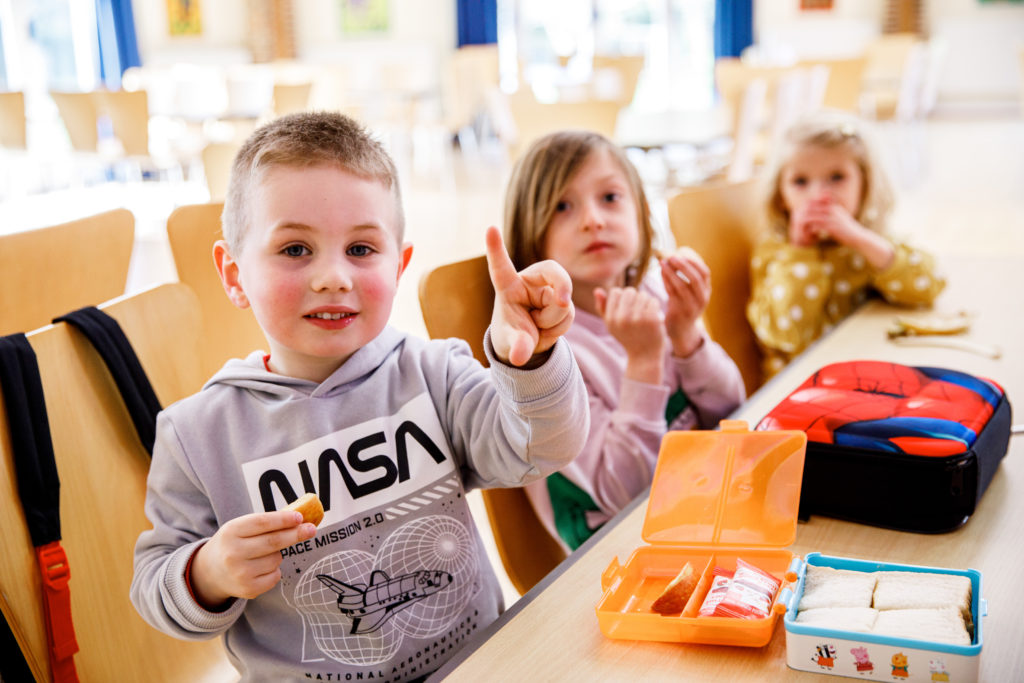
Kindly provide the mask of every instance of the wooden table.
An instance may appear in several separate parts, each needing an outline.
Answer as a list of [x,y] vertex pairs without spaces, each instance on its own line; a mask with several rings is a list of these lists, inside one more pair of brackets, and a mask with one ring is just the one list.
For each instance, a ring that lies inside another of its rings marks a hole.
[[[606,638],[599,630],[595,609],[602,596],[601,574],[616,556],[623,564],[642,541],[641,530],[646,507],[646,494],[621,513],[453,659],[435,678],[451,681],[505,680],[610,681],[664,680],[711,681],[776,681],[824,679],[822,675],[788,669],[785,662],[785,635],[780,618],[770,643],[762,649],[617,640]],[[988,616],[984,618],[980,681],[1000,682],[1024,679],[1024,435],[1012,437],[1009,451],[969,522],[954,532],[933,535],[905,533],[819,517],[798,525],[796,541],[789,549],[799,557],[811,552],[877,561],[954,568],[972,568],[981,571]],[[948,348],[898,346],[888,341],[885,331],[898,311],[873,301],[845,321],[750,398],[733,416],[755,424],[770,408],[820,366],[839,360],[871,359],[954,368],[997,380],[1012,401],[1024,402],[1024,324],[1019,297],[1024,291],[1024,257],[959,256],[949,259],[947,288],[935,306],[942,311],[968,310],[976,315],[966,339],[1003,348],[999,360]]]

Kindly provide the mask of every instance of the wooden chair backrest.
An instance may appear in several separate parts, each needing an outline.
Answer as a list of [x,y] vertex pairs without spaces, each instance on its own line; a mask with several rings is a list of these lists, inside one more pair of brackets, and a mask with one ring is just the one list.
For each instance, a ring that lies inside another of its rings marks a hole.
[[755,337],[746,317],[746,307],[750,294],[750,260],[753,249],[760,240],[760,223],[759,179],[755,177],[738,183],[722,183],[685,189],[669,199],[668,206],[670,228],[678,244],[691,247],[698,252],[710,268],[712,276],[712,296],[703,318],[710,336],[721,345],[737,364],[743,376],[748,395],[762,384],[761,355]]
[[50,91],[50,95],[57,107],[60,116],[67,131],[72,148],[78,152],[84,152],[97,153],[99,137],[98,130],[98,114],[92,93],[86,92],[68,92]]
[[818,65],[823,65],[829,68],[829,76],[822,104],[825,108],[839,109],[852,112],[859,112],[867,61],[865,56],[842,59],[818,60],[801,61],[798,66],[805,67],[812,67]]
[[27,125],[24,96],[22,91],[10,91],[8,92],[0,92],[0,147],[21,150],[27,149]]
[[[237,679],[220,641],[186,642],[165,635],[144,623],[127,598],[133,572],[132,553],[138,535],[150,525],[143,512],[149,461],[110,373],[86,338],[65,322],[29,333],[28,338],[37,356],[59,478],[62,544],[68,556],[73,623],[80,650],[74,657],[77,674],[82,681],[145,680],[184,681]],[[117,320],[135,350],[163,406],[199,390],[203,380],[198,357],[200,314],[194,293],[178,282],[114,300],[99,307]],[[16,489],[6,413],[0,401],[0,523],[4,536],[4,552],[0,554],[0,605],[37,681],[51,680],[37,563]]]
[[594,55],[592,62],[594,72],[605,69],[611,69],[618,73],[620,79],[621,91],[617,100],[623,108],[628,106],[634,98],[640,75],[645,63],[645,55]]
[[223,202],[226,196],[232,164],[240,144],[233,142],[208,142],[201,151],[201,157],[206,184],[210,194],[211,202]]
[[529,87],[522,85],[517,91],[506,97],[508,110],[516,130],[516,137],[510,149],[510,155],[513,159],[526,150],[532,142],[549,133],[569,129],[594,131],[611,140],[615,139],[618,117],[623,106],[621,102],[613,100],[562,101],[553,103],[542,103],[536,99]]
[[280,116],[291,113],[303,111],[308,108],[312,86],[312,81],[297,83],[274,83],[272,92],[273,102],[273,111],[276,116]]
[[243,358],[253,350],[269,348],[251,310],[237,309],[228,299],[220,281],[212,256],[214,242],[221,237],[221,203],[179,206],[167,219],[167,232],[179,280],[191,287],[199,298],[203,321],[203,329],[200,350],[205,376],[212,376],[229,358]]
[[0,334],[30,331],[49,323],[52,318],[87,305],[96,305],[123,294],[125,290],[134,240],[134,216],[128,209],[117,209],[55,226],[23,231],[0,236]]
[[748,65],[738,58],[718,58],[714,65],[714,76],[716,88],[731,115],[732,124],[734,129],[739,125],[742,106],[747,87],[753,81],[760,78],[765,84],[766,97],[763,109],[765,117],[774,109],[774,97],[777,83],[781,77],[792,71],[794,67],[773,67]]
[[[486,365],[487,361],[483,351],[483,337],[491,318],[494,296],[485,257],[481,256],[435,268],[423,275],[419,287],[419,297],[425,325],[430,338],[459,337],[469,343],[476,358]],[[486,489],[481,492],[500,558],[511,583],[522,595],[527,592],[565,558],[566,554],[541,523],[524,491],[519,488]]]
[[96,109],[99,114],[109,117],[113,135],[121,142],[125,155],[132,156],[149,156],[149,108],[147,91],[143,90],[132,91],[124,90],[115,91],[97,91],[93,93]]
[[465,126],[471,125],[475,116],[486,108],[486,97],[488,92],[497,88],[500,80],[498,51],[496,44],[465,45],[452,52],[446,63],[442,76],[443,84],[442,95],[445,120],[451,130],[456,131]]

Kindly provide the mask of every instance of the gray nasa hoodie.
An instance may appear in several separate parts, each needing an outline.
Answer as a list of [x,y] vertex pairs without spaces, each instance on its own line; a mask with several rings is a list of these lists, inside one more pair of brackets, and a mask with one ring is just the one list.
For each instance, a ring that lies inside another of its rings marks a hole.
[[[471,487],[515,486],[537,479],[567,464],[583,448],[589,417],[586,390],[567,343],[560,339],[543,367],[526,371],[496,363],[484,370],[461,340],[427,341],[387,328],[321,384],[267,372],[259,352],[229,363],[197,394],[172,405],[159,415],[145,511],[153,526],[137,540],[131,599],[145,620],[165,633],[190,640],[224,635],[229,656],[245,680],[404,680],[417,678],[438,668],[473,634],[489,624],[503,610],[500,588],[471,518],[464,493]],[[225,522],[251,512],[279,509],[307,490],[318,493],[326,512],[315,538],[284,549],[279,585],[253,600],[235,599],[224,612],[209,612],[194,601],[184,577],[191,554]]]

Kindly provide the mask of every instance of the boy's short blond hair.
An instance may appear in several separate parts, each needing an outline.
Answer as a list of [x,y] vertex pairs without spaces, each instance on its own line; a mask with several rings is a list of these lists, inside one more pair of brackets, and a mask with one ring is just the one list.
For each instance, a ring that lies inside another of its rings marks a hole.
[[893,206],[893,195],[890,182],[878,156],[877,149],[862,120],[845,112],[834,110],[822,110],[797,121],[786,131],[769,169],[766,208],[768,228],[784,237],[788,234],[789,214],[782,199],[780,184],[782,171],[798,149],[807,145],[830,149],[845,149],[859,167],[863,176],[863,187],[859,213],[854,218],[867,228],[882,234],[886,233],[886,222]]
[[305,168],[319,166],[333,166],[363,178],[378,181],[392,191],[396,207],[396,238],[401,244],[404,233],[404,215],[397,171],[393,160],[380,142],[374,139],[358,122],[343,114],[331,112],[301,112],[280,117],[258,128],[244,143],[234,158],[222,216],[223,235],[232,251],[237,254],[251,220],[248,210],[250,191],[261,181],[268,170],[276,167]]
[[547,229],[567,185],[593,152],[603,149],[608,151],[623,171],[636,201],[640,240],[640,251],[635,265],[626,274],[626,285],[635,286],[642,280],[651,256],[654,233],[648,202],[638,173],[621,148],[598,133],[583,131],[561,131],[546,136],[533,143],[528,151],[517,161],[511,176],[505,198],[504,225],[504,239],[513,264],[519,270],[544,259],[543,248]]

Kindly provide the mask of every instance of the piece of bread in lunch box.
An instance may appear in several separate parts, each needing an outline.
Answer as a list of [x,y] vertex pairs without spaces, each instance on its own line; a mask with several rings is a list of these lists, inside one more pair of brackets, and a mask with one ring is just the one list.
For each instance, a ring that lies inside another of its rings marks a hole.
[[318,526],[324,517],[324,509],[318,496],[313,493],[307,493],[294,501],[285,508],[286,509],[299,511],[303,516],[303,522],[307,522]]
[[847,570],[809,564],[806,568],[803,591],[798,607],[798,611],[827,607],[871,607],[876,581],[876,573]]
[[904,609],[880,611],[871,632],[878,635],[887,635],[933,642],[961,645],[971,645],[971,639],[959,610],[951,606],[935,609]]
[[806,610],[800,610],[797,614],[795,621],[804,625],[830,629],[863,632],[870,632],[874,626],[879,612],[871,607],[822,607]]
[[690,563],[688,561],[677,576],[669,583],[664,591],[653,603],[651,610],[665,616],[681,614],[694,590],[699,578]]
[[972,591],[970,578],[962,575],[924,572],[882,571],[876,573],[877,577],[872,606],[879,610],[937,608],[951,606],[958,608],[970,628],[971,624],[971,611]]

